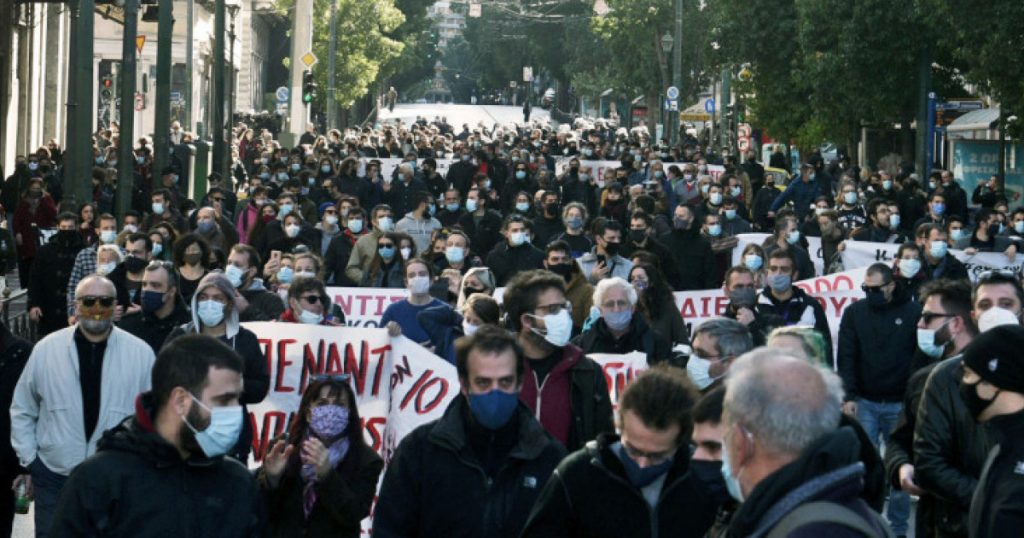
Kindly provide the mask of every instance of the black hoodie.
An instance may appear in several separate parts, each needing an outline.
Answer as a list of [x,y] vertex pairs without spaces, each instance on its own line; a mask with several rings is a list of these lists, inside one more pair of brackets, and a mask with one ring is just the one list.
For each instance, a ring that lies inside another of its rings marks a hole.
[[73,470],[64,488],[54,516],[51,532],[52,536],[190,536],[249,537],[262,536],[265,526],[265,508],[254,478],[240,462],[228,457],[207,458],[196,454],[184,460],[176,449],[154,430],[154,409],[149,392],[136,400],[136,415],[125,419],[119,426],[107,431],[98,443],[97,452]]

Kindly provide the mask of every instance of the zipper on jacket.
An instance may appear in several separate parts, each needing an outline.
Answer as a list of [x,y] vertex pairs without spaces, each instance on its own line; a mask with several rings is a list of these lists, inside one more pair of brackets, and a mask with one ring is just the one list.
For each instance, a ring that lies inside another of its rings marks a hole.
[[541,416],[542,394],[544,386],[551,376],[551,372],[548,373],[543,383],[540,382],[536,371],[532,371],[537,387],[537,392],[535,400],[535,418],[539,423],[541,420]]

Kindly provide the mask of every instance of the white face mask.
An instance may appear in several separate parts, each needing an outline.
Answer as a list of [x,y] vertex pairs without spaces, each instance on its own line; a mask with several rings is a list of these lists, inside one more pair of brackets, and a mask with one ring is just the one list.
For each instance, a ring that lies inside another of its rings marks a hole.
[[411,251],[412,251],[410,247],[403,247],[399,249],[403,259],[403,260],[407,260],[409,259],[411,255]]
[[112,273],[115,268],[117,264],[113,262],[102,264],[98,264],[96,269],[96,273],[104,276]]
[[550,344],[556,347],[564,347],[570,340],[572,328],[572,317],[567,309],[563,309],[559,313],[540,316],[531,315],[531,317],[543,319],[545,324],[545,328],[542,333],[539,328],[530,328],[533,332],[541,336]]
[[703,390],[710,386],[717,378],[710,375],[710,367],[714,361],[691,354],[686,367],[687,373],[693,383],[701,390]]
[[304,324],[309,324],[316,325],[320,324],[323,320],[323,315],[315,313],[302,309],[301,309],[298,317],[300,322]]
[[480,326],[470,323],[468,320],[464,319],[462,325],[464,331],[464,335],[469,336],[473,335],[477,330]]
[[898,266],[901,276],[905,278],[914,278],[921,269],[921,262],[916,259],[900,259],[898,262]]
[[408,290],[414,295],[421,295],[429,293],[430,279],[426,276],[416,276],[418,277],[413,277],[408,280]]

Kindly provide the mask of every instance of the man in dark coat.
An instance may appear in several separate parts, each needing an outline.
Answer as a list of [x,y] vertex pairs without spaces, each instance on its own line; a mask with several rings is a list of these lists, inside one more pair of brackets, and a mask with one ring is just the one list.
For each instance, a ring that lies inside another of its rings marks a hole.
[[660,239],[673,255],[680,286],[676,291],[711,289],[720,286],[721,282],[715,282],[715,260],[710,243],[700,232],[701,226],[694,222],[694,214],[692,209],[682,204],[674,209],[673,231]]
[[494,273],[497,286],[504,286],[513,275],[520,272],[541,267],[544,259],[544,252],[533,246],[529,241],[529,221],[520,215],[514,214],[506,218],[503,224],[502,233],[505,237],[505,241],[496,245],[492,251],[487,255],[486,264]]
[[171,262],[153,262],[145,268],[141,285],[141,310],[123,315],[117,326],[149,343],[155,354],[159,352],[170,333],[177,327],[190,321],[191,317],[187,307],[179,292],[177,281],[178,275]]
[[518,537],[526,518],[540,491],[565,453],[564,448],[547,433],[518,400],[524,373],[522,352],[514,337],[497,327],[485,325],[462,341],[456,359],[461,389],[441,419],[419,427],[401,441],[386,472],[374,513],[373,537],[384,538],[413,536],[478,537],[509,538]]
[[[21,466],[18,458],[11,444],[10,414],[5,411],[0,418],[0,487],[0,536],[6,537],[11,535],[14,513],[14,490],[10,485],[20,476],[22,481],[29,477],[29,471]],[[4,323],[0,322],[0,409],[7,410],[11,405],[15,387],[31,353],[33,345],[28,341],[13,335]],[[0,305],[1,310],[7,305]]]
[[64,212],[58,215],[58,231],[49,241],[39,249],[34,260],[28,284],[28,306],[30,318],[39,323],[39,338],[67,326],[67,308],[66,289],[78,252],[85,246],[82,237],[78,231],[77,218],[73,213]]

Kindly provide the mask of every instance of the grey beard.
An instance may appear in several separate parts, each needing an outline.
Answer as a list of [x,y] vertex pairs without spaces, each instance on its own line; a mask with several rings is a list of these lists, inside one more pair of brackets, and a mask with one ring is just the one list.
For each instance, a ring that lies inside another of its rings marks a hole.
[[80,322],[82,329],[86,332],[93,335],[100,335],[106,333],[111,327],[113,323],[112,319],[100,320],[81,319]]

